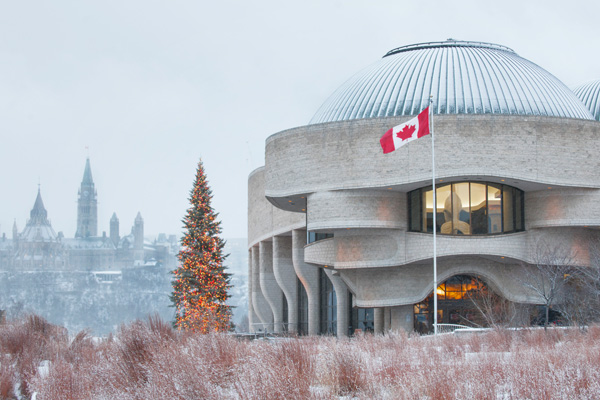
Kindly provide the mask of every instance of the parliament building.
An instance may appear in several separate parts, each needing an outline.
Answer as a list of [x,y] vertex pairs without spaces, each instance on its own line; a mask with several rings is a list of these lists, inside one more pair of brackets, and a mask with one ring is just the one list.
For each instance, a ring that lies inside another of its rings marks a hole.
[[0,238],[0,269],[18,271],[67,271],[72,270],[93,272],[98,280],[108,282],[121,276],[121,269],[146,264],[160,264],[166,267],[175,268],[178,243],[174,235],[168,237],[162,233],[155,241],[149,241],[144,238],[144,221],[140,213],[137,214],[130,232],[122,235],[120,231],[119,220],[114,212],[110,221],[110,231],[108,235],[104,232],[100,236],[98,230],[98,202],[89,159],[87,159],[77,201],[77,226],[73,237],[67,237],[61,232],[56,233],[51,224],[39,190],[25,227],[20,231],[15,220],[12,231],[12,238]]

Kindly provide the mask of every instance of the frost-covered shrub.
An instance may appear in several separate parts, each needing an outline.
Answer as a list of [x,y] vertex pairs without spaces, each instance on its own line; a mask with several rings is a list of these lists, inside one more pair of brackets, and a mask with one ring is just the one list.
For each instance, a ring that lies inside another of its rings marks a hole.
[[416,399],[495,398],[600,399],[600,327],[592,326],[587,329],[515,330],[499,330],[478,334],[426,336],[408,336],[404,334],[367,335],[341,339],[330,337],[281,338],[277,340],[242,341],[226,334],[198,335],[175,331],[167,324],[154,317],[144,322],[139,321],[123,326],[114,336],[104,340],[97,340],[84,331],[69,339],[63,329],[34,317],[0,325],[0,398],[30,398],[34,393],[37,400],[52,399],[235,399]]

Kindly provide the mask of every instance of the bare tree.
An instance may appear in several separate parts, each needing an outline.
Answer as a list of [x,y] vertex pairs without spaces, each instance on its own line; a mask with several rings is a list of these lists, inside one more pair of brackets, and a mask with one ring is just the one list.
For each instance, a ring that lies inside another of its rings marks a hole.
[[481,315],[487,326],[496,328],[501,327],[514,326],[519,323],[520,309],[521,305],[510,301],[488,288],[486,289],[468,293],[468,297],[474,307]]
[[532,265],[524,265],[524,275],[520,280],[524,287],[529,289],[541,300],[545,310],[544,328],[547,329],[549,318],[550,310],[557,302],[563,302],[567,299],[571,288],[569,284],[578,274],[578,270],[574,263],[575,256],[571,250],[561,246],[553,246],[544,241],[540,241],[537,245],[534,254],[534,261]]
[[250,332],[249,325],[249,318],[247,313],[242,316],[242,317],[238,324],[236,324],[236,332]]
[[590,242],[590,265],[577,265],[572,277],[567,285],[565,299],[559,306],[559,311],[568,319],[571,324],[582,327],[586,326],[590,323],[600,320],[600,242],[596,240]]

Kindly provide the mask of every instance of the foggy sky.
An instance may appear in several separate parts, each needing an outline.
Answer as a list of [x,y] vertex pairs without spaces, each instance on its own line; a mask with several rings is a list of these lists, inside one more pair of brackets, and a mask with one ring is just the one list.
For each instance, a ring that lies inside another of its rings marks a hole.
[[307,124],[322,102],[350,76],[382,57],[388,50],[402,45],[453,38],[502,44],[549,71],[569,86],[600,78],[599,53],[594,43],[598,36],[599,3],[587,1],[452,1],[253,1],[7,1],[0,3],[0,217],[0,232],[10,236],[14,219],[21,231],[33,205],[39,184],[54,230],[73,238],[76,228],[76,199],[88,151],[98,194],[99,233],[108,230],[109,217],[116,211],[123,235],[129,232],[138,211],[144,216],[146,234],[180,233],[197,162],[202,159],[214,194],[213,207],[220,213],[225,237],[246,237],[247,175],[264,163],[264,140],[277,131]]

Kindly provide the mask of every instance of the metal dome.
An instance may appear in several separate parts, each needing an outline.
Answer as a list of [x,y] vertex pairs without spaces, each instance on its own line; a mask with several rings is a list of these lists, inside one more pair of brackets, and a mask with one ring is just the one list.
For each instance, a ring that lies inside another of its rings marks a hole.
[[582,102],[558,79],[537,65],[519,56],[512,50],[506,47],[487,43],[449,40],[445,42],[431,42],[400,47],[389,52],[380,60],[356,74],[331,95],[313,117],[309,124],[356,119],[406,115],[414,115],[427,106],[431,94],[434,100],[434,114],[504,114],[537,115],[587,119],[594,119]]
[[573,89],[573,91],[577,96],[585,105],[593,115],[596,120],[600,121],[600,80],[595,80],[579,86]]

